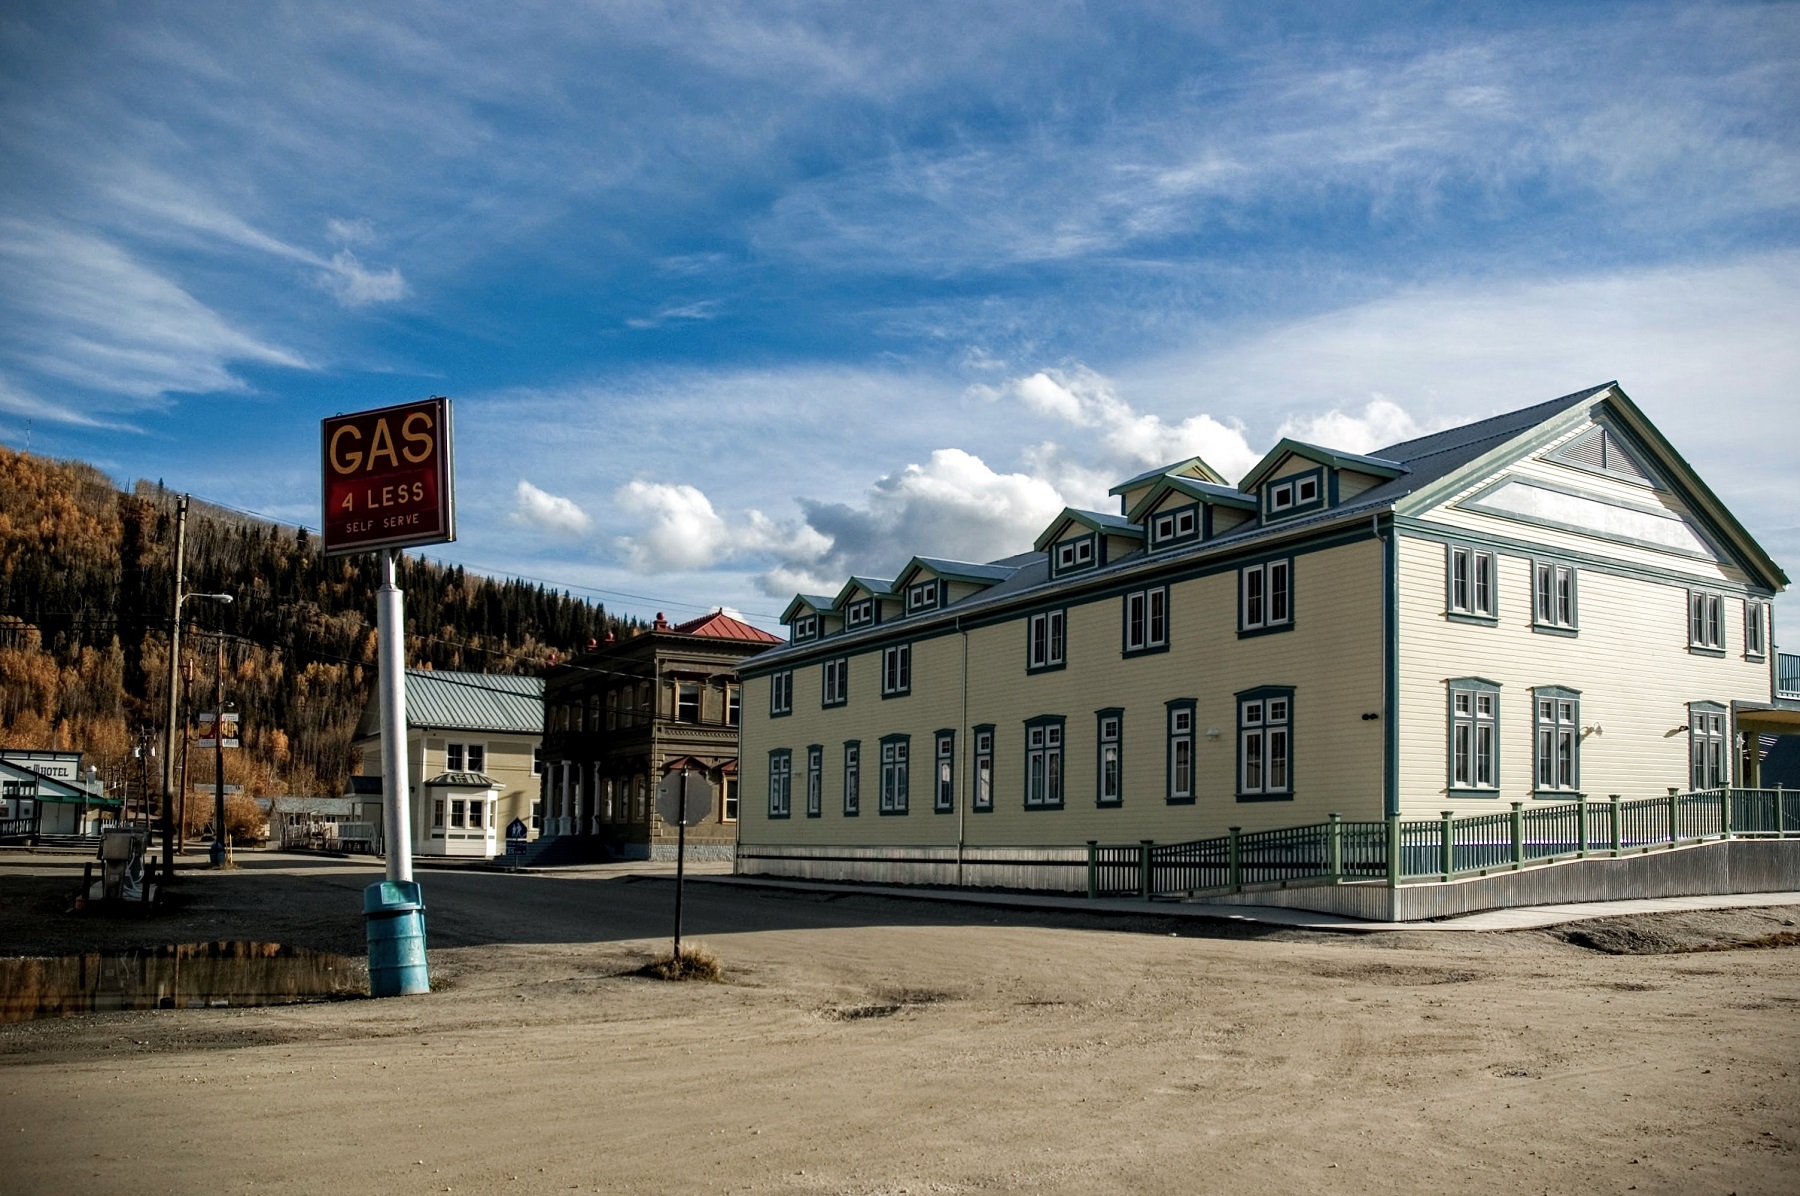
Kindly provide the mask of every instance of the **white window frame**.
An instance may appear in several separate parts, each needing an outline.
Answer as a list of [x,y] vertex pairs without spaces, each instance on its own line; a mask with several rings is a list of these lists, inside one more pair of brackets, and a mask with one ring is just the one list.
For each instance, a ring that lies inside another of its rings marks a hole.
[[1123,604],[1123,636],[1124,652],[1128,654],[1166,648],[1169,643],[1169,590],[1165,585],[1125,594]]
[[1562,632],[1575,632],[1579,626],[1578,582],[1576,568],[1553,561],[1538,560],[1533,562],[1532,577],[1533,628]]
[[[695,681],[675,681],[675,698],[674,721],[686,725],[698,725],[703,721],[705,685],[701,682]],[[692,720],[683,717],[683,696],[692,696]]]
[[1294,484],[1295,506],[1304,506],[1319,500],[1319,490],[1320,478],[1316,476],[1303,476],[1296,479]]
[[822,757],[823,749],[821,745],[810,745],[807,750],[806,795],[806,816],[814,818],[822,816]]
[[1240,633],[1284,629],[1293,625],[1293,563],[1291,558],[1280,558],[1240,569],[1239,595]]
[[1577,792],[1580,784],[1580,697],[1578,692],[1557,687],[1542,687],[1533,691],[1534,733],[1533,787],[1535,793],[1559,795]]
[[1446,608],[1450,614],[1491,620],[1497,618],[1497,557],[1494,552],[1461,545],[1448,545],[1446,556]]
[[1725,646],[1723,607],[1723,597],[1717,593],[1694,590],[1688,593],[1688,631],[1690,648],[1722,652]]
[[1291,509],[1296,505],[1295,496],[1295,483],[1291,481],[1272,484],[1269,489],[1268,510],[1272,515]]
[[846,608],[846,623],[848,627],[854,628],[874,622],[875,606],[875,599],[871,596],[848,604]]
[[770,675],[770,717],[788,716],[792,711],[793,681],[793,670],[781,670]]
[[1748,659],[1761,660],[1766,658],[1767,650],[1768,604],[1758,599],[1746,599],[1744,603],[1745,620],[1744,625],[1744,654]]
[[1026,722],[1026,766],[1024,804],[1027,809],[1060,809],[1064,803],[1064,761],[1063,742],[1064,722],[1060,718],[1043,717]]
[[1109,807],[1122,804],[1122,730],[1123,712],[1117,708],[1096,712],[1096,805]]
[[1171,802],[1192,802],[1195,797],[1195,729],[1196,714],[1194,702],[1184,700],[1169,704],[1167,710],[1166,799]]
[[902,815],[907,813],[909,801],[909,758],[910,736],[890,736],[883,739],[880,745],[880,813]]
[[[461,741],[445,743],[445,772],[469,772],[485,774],[487,755],[485,741]],[[452,765],[452,753],[454,753],[458,764]],[[477,759],[481,762],[477,765],[473,762]]]
[[940,731],[935,734],[935,764],[934,811],[941,813],[954,812],[954,732]]
[[905,696],[910,693],[911,665],[911,643],[887,646],[882,652],[882,698]]
[[727,775],[721,778],[721,821],[728,823],[736,823],[740,815],[740,795],[738,777],[731,775]]
[[860,741],[852,740],[844,742],[843,748],[844,758],[843,762],[844,782],[843,812],[846,817],[854,817],[860,815]]
[[818,630],[818,620],[815,614],[796,617],[792,625],[794,642],[798,642],[810,640],[816,637]]
[[1292,697],[1280,695],[1239,697],[1239,761],[1238,794],[1247,797],[1282,797],[1291,795],[1293,790]]
[[1725,707],[1717,703],[1697,702],[1689,706],[1689,783],[1694,791],[1722,789],[1730,785],[1730,758],[1727,748],[1730,737],[1729,717]]
[[993,809],[994,788],[994,729],[990,726],[984,725],[973,729],[973,786],[971,800],[971,808],[978,811],[989,811]]
[[1059,571],[1086,567],[1095,562],[1095,538],[1090,535],[1062,541],[1057,544],[1056,564]]
[[822,666],[822,684],[821,703],[823,707],[833,707],[845,705],[847,701],[848,657],[843,657],[825,661]]
[[906,598],[906,609],[909,614],[934,609],[938,606],[940,589],[938,580],[934,579],[913,583],[907,587]]
[[1066,611],[1056,610],[1031,615],[1028,619],[1028,669],[1033,671],[1057,668],[1064,665],[1066,657]]
[[792,754],[790,749],[778,749],[771,752],[769,758],[769,818],[785,818],[790,817],[791,809]]

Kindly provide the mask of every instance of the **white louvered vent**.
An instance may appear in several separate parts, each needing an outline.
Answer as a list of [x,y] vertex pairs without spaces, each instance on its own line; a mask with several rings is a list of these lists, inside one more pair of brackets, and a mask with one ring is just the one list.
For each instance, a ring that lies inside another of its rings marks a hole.
[[1650,475],[1610,431],[1603,427],[1595,427],[1550,455],[1550,460],[1630,478],[1646,484],[1654,484]]

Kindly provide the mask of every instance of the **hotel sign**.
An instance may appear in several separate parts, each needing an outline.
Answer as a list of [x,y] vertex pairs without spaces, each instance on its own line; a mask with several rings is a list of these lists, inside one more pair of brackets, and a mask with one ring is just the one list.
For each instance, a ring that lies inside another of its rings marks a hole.
[[453,541],[455,537],[450,400],[441,396],[421,401],[322,420],[323,504],[323,548],[328,555]]

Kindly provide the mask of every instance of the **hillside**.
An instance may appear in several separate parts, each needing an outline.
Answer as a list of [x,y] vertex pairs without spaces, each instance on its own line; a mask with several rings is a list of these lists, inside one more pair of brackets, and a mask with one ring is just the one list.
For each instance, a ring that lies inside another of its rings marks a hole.
[[[140,736],[158,742],[165,706],[176,495],[143,481],[122,493],[102,472],[79,462],[46,460],[0,447],[0,746],[80,750],[113,781],[139,793],[142,770],[129,762]],[[211,707],[216,656],[224,645],[226,706],[242,712],[245,748],[227,755],[226,779],[251,793],[337,794],[351,766],[350,739],[374,677],[376,560],[372,555],[326,558],[306,532],[194,501],[188,519],[186,588],[235,595],[231,605],[191,600],[185,607],[182,666],[187,672],[188,712]],[[620,626],[600,606],[541,586],[405,559],[399,579],[406,594],[409,666],[530,674]],[[189,783],[211,780],[210,753],[194,752]]]

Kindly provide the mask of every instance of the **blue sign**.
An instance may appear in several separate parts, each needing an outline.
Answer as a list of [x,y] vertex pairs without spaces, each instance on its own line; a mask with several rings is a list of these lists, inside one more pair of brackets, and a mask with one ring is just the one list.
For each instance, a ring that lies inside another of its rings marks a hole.
[[510,850],[515,842],[519,843],[522,847],[524,841],[528,835],[528,828],[525,822],[520,818],[516,818],[507,825],[505,834]]

